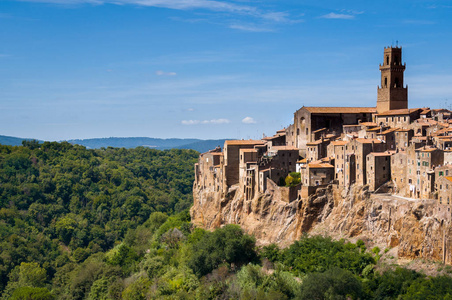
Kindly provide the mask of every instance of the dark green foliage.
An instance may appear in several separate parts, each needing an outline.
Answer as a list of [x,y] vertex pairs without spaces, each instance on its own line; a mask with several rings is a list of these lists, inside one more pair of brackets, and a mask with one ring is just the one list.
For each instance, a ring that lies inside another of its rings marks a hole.
[[408,289],[415,281],[423,276],[415,271],[402,268],[397,268],[394,270],[389,270],[385,272],[381,275],[376,277],[373,281],[367,283],[368,285],[367,289],[372,290],[371,294],[373,299],[395,299],[399,295],[404,294]]
[[199,276],[205,275],[225,263],[229,265],[239,266],[247,263],[256,261],[257,255],[254,248],[255,246],[255,242],[254,238],[243,233],[242,229],[236,225],[226,225],[225,227],[218,229],[212,233],[208,232],[196,243],[193,246],[193,254],[188,263],[189,267]]
[[426,278],[428,279],[420,278],[416,279],[407,290],[405,294],[400,298],[406,300],[411,299],[415,300],[434,299],[452,299],[452,278],[445,276],[437,276],[439,277]]
[[317,272],[308,274],[303,280],[300,291],[297,298],[300,299],[341,299],[359,299],[362,294],[362,288],[361,283],[351,272],[335,267],[331,268],[322,273]]
[[322,272],[334,267],[342,268],[348,270],[357,275],[361,274],[364,269],[367,265],[376,263],[371,254],[366,253],[362,253],[361,248],[355,244],[342,241],[334,241],[330,238],[316,236],[311,238],[304,237],[300,240],[295,242],[288,248],[283,251],[282,256],[282,261],[284,265],[291,266],[296,274],[300,274],[314,272]]
[[267,246],[265,246],[263,247],[260,252],[260,256],[263,258],[267,258],[270,262],[274,262],[282,260],[281,259],[281,252],[279,248],[276,244],[271,244]]

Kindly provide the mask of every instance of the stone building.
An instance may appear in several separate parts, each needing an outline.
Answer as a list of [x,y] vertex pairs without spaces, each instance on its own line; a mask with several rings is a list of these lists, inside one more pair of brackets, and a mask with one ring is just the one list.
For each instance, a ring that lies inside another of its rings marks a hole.
[[414,150],[414,154],[410,158],[412,162],[409,166],[411,174],[408,174],[409,180],[411,185],[410,190],[410,195],[411,197],[427,199],[432,198],[435,190],[434,179],[435,181],[435,175],[434,171],[435,167],[442,165],[444,160],[443,151],[436,148],[428,147],[422,147]]
[[349,142],[345,141],[332,141],[327,148],[328,157],[334,158],[334,165],[335,175],[334,179],[337,180],[340,186],[345,186],[346,170],[346,166],[345,162],[346,162],[347,153],[346,146]]
[[224,187],[226,188],[239,183],[239,171],[240,153],[240,149],[253,149],[257,145],[263,145],[264,143],[263,141],[255,140],[226,140],[224,146],[224,166],[225,178]]
[[444,204],[448,205],[452,204],[452,176],[442,176],[437,180],[436,184],[436,188],[438,192],[438,200],[439,204]]
[[412,138],[414,134],[414,131],[411,129],[403,129],[401,128],[396,131],[395,132],[395,148],[403,151],[408,147],[409,143]]
[[366,156],[372,152],[385,152],[386,148],[384,143],[377,139],[362,139],[358,138],[350,142],[348,146],[355,155],[355,164],[356,168],[355,175],[355,182],[359,185],[363,185],[367,184],[366,161]]
[[391,178],[394,184],[395,192],[403,196],[407,196],[408,187],[407,182],[408,184],[407,175],[407,155],[405,151],[401,151],[394,153],[391,157],[391,163],[390,167],[391,171]]
[[420,118],[420,114],[422,110],[418,108],[414,109],[403,109],[387,111],[381,113],[375,114],[375,122],[379,124],[383,124],[390,127],[395,128],[399,128],[408,129],[413,121]]
[[391,154],[387,152],[382,152],[378,153],[372,152],[366,156],[366,161],[367,183],[371,192],[376,191],[379,187],[385,183],[390,180],[391,176],[390,165],[391,167]]
[[224,173],[223,172],[223,153],[219,147],[214,150],[201,154],[198,162],[195,166],[195,182],[194,184],[205,189],[210,189],[219,192],[223,190]]
[[340,135],[343,129],[343,125],[352,125],[357,124],[360,122],[368,122],[372,120],[372,114],[376,113],[376,108],[372,107],[304,107],[304,106],[294,113],[294,132],[293,145],[303,151],[302,156],[306,156],[306,144],[314,141],[311,134],[320,129],[327,128],[329,133],[336,135]]
[[407,87],[404,87],[404,78],[403,74],[407,65],[402,64],[402,48],[396,47],[385,47],[384,52],[384,58],[383,65],[380,64],[381,78],[381,85],[378,89],[377,98],[377,110],[379,114],[385,112],[392,110],[407,109],[408,107],[408,96]]
[[328,185],[333,179],[334,177],[334,166],[330,164],[326,163],[319,163],[321,164],[314,163],[310,163],[307,167],[307,172],[308,174],[305,183],[305,185],[310,186]]
[[308,162],[319,160],[322,158],[327,156],[327,146],[328,146],[330,142],[328,139],[323,139],[322,137],[322,139],[307,143],[306,146],[306,158]]
[[382,133],[377,133],[377,138],[386,144],[386,149],[389,150],[395,150],[395,132],[399,129],[397,128],[390,128],[386,130],[381,132]]

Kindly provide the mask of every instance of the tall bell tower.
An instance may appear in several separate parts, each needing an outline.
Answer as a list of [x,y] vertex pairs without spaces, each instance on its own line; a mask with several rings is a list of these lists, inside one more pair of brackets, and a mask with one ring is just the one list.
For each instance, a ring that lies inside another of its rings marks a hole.
[[402,58],[402,47],[384,47],[384,58],[383,65],[380,64],[381,78],[381,85],[378,89],[377,106],[377,113],[381,113],[386,111],[398,109],[404,109],[408,108],[407,86],[403,88],[404,80],[404,72],[407,64],[401,64]]

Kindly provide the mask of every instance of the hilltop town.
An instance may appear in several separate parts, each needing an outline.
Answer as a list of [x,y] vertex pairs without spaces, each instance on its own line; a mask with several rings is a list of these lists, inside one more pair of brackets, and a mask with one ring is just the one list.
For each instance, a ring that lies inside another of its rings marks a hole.
[[[388,47],[384,49],[383,62],[379,67],[381,74],[381,83],[377,91],[376,107],[302,107],[294,113],[293,124],[276,132],[273,136],[264,137],[260,140],[227,140],[223,146],[201,154],[195,168],[195,179],[194,186],[195,200],[204,205],[213,198],[220,199],[219,209],[226,205],[226,199],[232,199],[238,195],[246,202],[270,193],[278,196],[271,198],[289,204],[295,201],[302,202],[325,188],[333,189],[335,194],[344,196],[352,188],[361,187],[369,193],[384,193],[388,195],[396,195],[402,199],[428,199],[434,201],[433,212],[438,220],[450,222],[452,214],[450,210],[452,194],[452,127],[451,113],[448,109],[408,108],[408,94],[404,79],[406,64],[402,62],[402,47]],[[204,223],[205,216],[198,216],[196,202],[191,214]]]

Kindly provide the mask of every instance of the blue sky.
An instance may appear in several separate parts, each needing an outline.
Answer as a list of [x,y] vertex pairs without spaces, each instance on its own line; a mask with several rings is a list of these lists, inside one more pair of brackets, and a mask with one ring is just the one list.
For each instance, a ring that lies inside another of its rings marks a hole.
[[408,84],[410,107],[443,107],[452,105],[452,1],[343,1],[247,0],[225,1],[195,0],[28,0],[18,1],[0,0],[0,134],[49,140],[59,140],[76,138],[144,136],[166,138],[255,138],[271,134],[292,122],[293,112],[302,106],[375,106],[379,74],[378,65],[382,62],[384,46],[400,44],[403,48],[403,61],[407,63],[404,82]]

